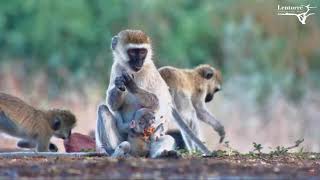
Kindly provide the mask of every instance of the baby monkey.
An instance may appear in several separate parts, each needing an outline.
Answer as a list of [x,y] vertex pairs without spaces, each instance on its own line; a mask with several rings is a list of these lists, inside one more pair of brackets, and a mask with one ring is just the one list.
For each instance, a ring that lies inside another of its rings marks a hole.
[[4,93],[0,93],[0,132],[4,132],[12,136],[17,137],[23,139],[17,143],[19,147],[26,147],[31,148],[36,146],[38,152],[46,152],[50,149],[55,149],[57,150],[55,145],[50,142],[51,137],[54,136],[59,138],[66,139],[71,135],[71,131],[76,123],[76,117],[69,111],[56,109],[45,111],[37,109],[29,105],[20,99],[16,97]]
[[130,143],[131,147],[130,155],[134,156],[143,157],[147,157],[150,155],[149,153],[151,149],[151,142],[156,141],[158,136],[162,136],[164,134],[159,134],[159,133],[164,131],[163,123],[162,123],[156,127],[155,122],[155,116],[154,112],[150,109],[146,108],[141,108],[135,112],[133,119],[130,124],[130,130],[128,134],[128,142]]

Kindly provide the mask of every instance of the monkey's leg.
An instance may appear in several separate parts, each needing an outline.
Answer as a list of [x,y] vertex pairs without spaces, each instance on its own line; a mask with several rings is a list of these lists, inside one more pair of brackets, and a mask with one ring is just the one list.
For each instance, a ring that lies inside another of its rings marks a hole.
[[[21,139],[23,140],[19,140],[17,143],[17,146],[20,148],[27,148],[31,149],[36,147],[37,146],[36,142],[32,141],[33,140]],[[52,152],[58,152],[58,147],[54,144],[50,142],[49,145],[49,151]]]
[[156,140],[152,142],[151,143],[150,154],[151,158],[155,158],[160,157],[164,155],[164,153],[173,152],[174,152],[175,147],[175,143],[174,138],[168,135],[163,135],[165,136],[161,136]]
[[37,151],[40,152],[48,152],[49,146],[49,139],[51,138],[44,137],[40,137],[37,142]]
[[17,146],[21,148],[35,148],[37,146],[36,142],[29,140],[25,139],[21,139],[23,140],[19,140],[17,143]]
[[[195,117],[195,120],[194,120],[192,125],[192,129],[195,134],[199,139],[200,140],[203,142],[203,139],[202,134],[200,130],[200,126],[199,121],[197,118],[198,117]],[[192,148],[193,150],[200,151],[200,150],[197,145],[193,142],[191,142]]]
[[129,155],[131,148],[130,143],[126,141],[124,141],[117,146],[119,147],[117,147],[112,155],[112,157],[117,158],[125,158],[130,157],[130,153]]
[[187,135],[189,139],[194,142],[203,153],[207,155],[210,155],[211,153],[208,149],[199,139],[192,131],[190,128],[184,121],[181,117],[181,116],[176,109],[176,108],[173,107],[172,110],[172,115],[174,119],[172,120],[175,120],[181,131],[182,131]]
[[100,105],[98,108],[98,116],[96,129],[95,134],[96,144],[96,148],[97,152],[103,153],[107,153],[111,155],[121,141],[121,137],[118,131],[118,129],[116,125],[116,119],[111,113],[106,105]]
[[199,103],[194,105],[195,109],[196,109],[197,115],[199,119],[200,120],[208,124],[213,127],[215,131],[219,133],[220,138],[219,142],[222,143],[225,137],[225,131],[223,125],[207,110],[204,104],[205,103]]
[[[199,140],[201,140],[199,137],[199,125],[198,120],[196,114],[196,112],[191,105],[191,102],[189,101],[188,105],[186,106],[190,108],[187,108],[188,111],[181,109],[181,117],[183,118],[190,129]],[[190,139],[186,133],[182,131],[181,134],[185,143],[187,149],[190,153],[195,151],[199,149],[195,143]]]
[[192,152],[192,150],[195,150],[192,145],[192,142],[190,138],[189,140],[189,137],[183,132],[181,132],[182,137],[185,144],[186,148],[188,151],[188,152]]

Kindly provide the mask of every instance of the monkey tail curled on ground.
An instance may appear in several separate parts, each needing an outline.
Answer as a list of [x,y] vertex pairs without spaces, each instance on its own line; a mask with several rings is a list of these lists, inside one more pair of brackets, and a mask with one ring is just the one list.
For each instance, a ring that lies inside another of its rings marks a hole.
[[49,142],[52,136],[63,139],[67,139],[71,134],[71,130],[75,127],[76,123],[76,118],[73,113],[67,110],[54,109],[52,110],[43,110],[37,109],[26,103],[20,99],[11,95],[3,93],[0,93],[0,131],[15,137],[21,138],[23,140],[18,141],[17,146],[24,148],[35,148],[39,152],[48,152],[49,150],[54,151],[58,150],[56,146]]

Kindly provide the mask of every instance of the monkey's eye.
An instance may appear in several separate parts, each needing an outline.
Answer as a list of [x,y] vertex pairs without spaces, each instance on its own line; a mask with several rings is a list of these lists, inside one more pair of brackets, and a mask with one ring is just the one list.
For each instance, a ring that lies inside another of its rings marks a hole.
[[140,56],[142,56],[146,55],[147,51],[146,49],[140,49],[140,53],[139,51]]
[[135,54],[136,54],[134,49],[129,49],[127,52],[129,56],[135,56]]
[[209,72],[211,73],[207,73],[205,76],[206,79],[211,79],[213,77],[213,73]]
[[61,122],[59,118],[55,118],[53,124],[51,125],[53,130],[55,131],[59,129],[60,129],[61,125]]

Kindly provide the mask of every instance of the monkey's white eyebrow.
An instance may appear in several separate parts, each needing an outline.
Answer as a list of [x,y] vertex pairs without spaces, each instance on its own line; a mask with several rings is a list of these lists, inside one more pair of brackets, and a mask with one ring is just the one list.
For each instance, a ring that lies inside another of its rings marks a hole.
[[136,48],[143,48],[150,49],[150,44],[142,43],[144,44],[136,44],[131,43],[127,44],[127,49]]

